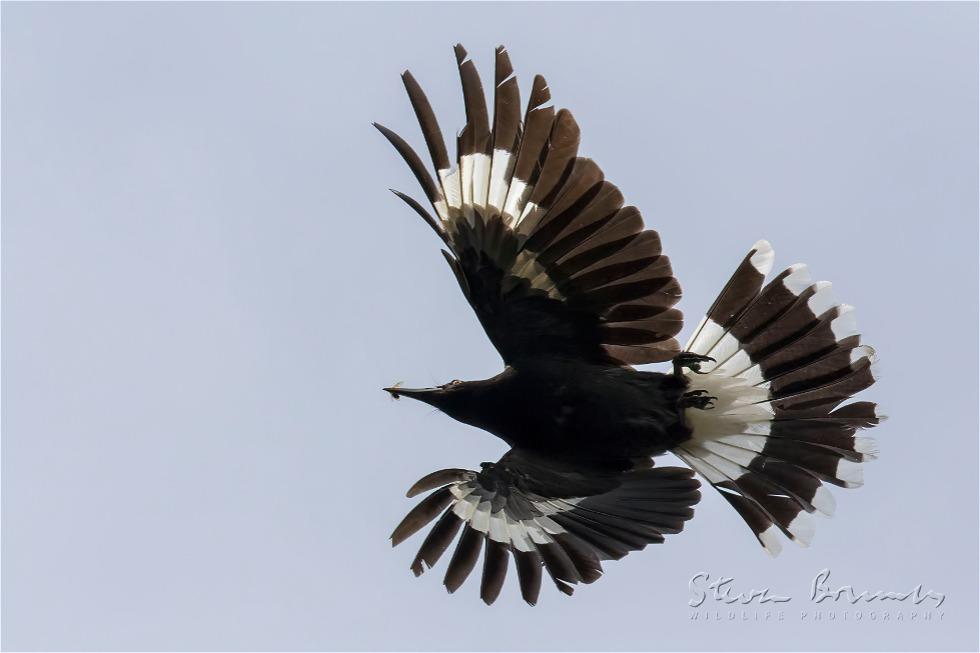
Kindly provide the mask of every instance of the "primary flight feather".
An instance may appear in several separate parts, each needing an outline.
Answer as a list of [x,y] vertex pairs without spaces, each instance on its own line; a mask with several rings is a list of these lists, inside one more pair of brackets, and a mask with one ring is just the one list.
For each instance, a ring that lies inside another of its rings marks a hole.
[[[536,604],[544,571],[563,594],[601,577],[601,561],[619,558],[682,530],[700,496],[697,472],[737,510],[769,553],[778,554],[781,534],[805,547],[814,533],[809,512],[833,513],[834,500],[823,483],[852,488],[861,484],[861,463],[877,455],[873,440],[856,434],[882,420],[872,402],[841,403],[874,383],[874,350],[860,344],[851,307],[835,303],[828,282],[812,283],[804,266],[794,265],[765,284],[775,256],[763,240],[751,248],[683,350],[675,338],[684,323],[676,305],[682,293],[658,237],[592,160],[579,156],[579,127],[568,110],[554,111],[547,82],[537,75],[524,113],[507,51],[497,47],[491,113],[475,66],[461,45],[455,47],[467,122],[457,138],[457,159],[451,162],[437,119],[422,89],[408,71],[402,77],[435,171],[435,178],[409,143],[387,128],[375,125],[404,159],[422,187],[431,210],[404,193],[394,192],[425,220],[444,243],[443,255],[506,367],[494,378],[421,389],[385,388],[393,397],[413,397],[504,440],[512,448],[496,463],[482,463],[480,471],[446,469],[424,476],[407,495],[431,491],[392,532],[395,546],[435,521],[410,568],[418,575],[434,565],[456,539],[444,581],[450,593],[460,587],[483,555],[480,596],[488,604],[498,598],[512,557],[523,599]],[[653,457],[671,451],[693,468],[653,467]],[[672,373],[638,371],[632,365],[672,361]]]

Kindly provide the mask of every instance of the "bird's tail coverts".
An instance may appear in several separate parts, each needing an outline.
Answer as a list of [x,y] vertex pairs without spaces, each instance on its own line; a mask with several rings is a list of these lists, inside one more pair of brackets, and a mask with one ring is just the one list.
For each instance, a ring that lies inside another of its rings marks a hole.
[[829,282],[811,282],[806,266],[793,265],[762,287],[775,259],[770,245],[762,240],[753,246],[695,331],[685,350],[715,359],[701,364],[699,372],[687,371],[691,391],[715,398],[709,408],[687,408],[685,412],[693,436],[673,451],[715,487],[743,517],[767,551],[774,556],[782,549],[777,531],[806,547],[814,534],[810,512],[833,513],[835,502],[823,482],[848,488],[862,485],[862,463],[878,454],[873,439],[857,435],[861,429],[873,427],[883,419],[873,402],[841,403],[875,383],[875,350],[861,344],[852,307],[835,303]]

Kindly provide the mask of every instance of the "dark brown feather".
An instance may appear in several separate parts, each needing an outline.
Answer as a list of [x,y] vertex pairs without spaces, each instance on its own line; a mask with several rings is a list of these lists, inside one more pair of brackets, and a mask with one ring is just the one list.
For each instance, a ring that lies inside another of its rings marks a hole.
[[481,599],[488,605],[492,604],[498,597],[505,579],[508,565],[508,557],[509,546],[486,537],[485,543],[483,573],[482,574],[480,592]]
[[542,561],[540,555],[535,551],[525,552],[514,550],[515,564],[518,574],[520,589],[523,599],[530,605],[536,605],[539,596],[542,573]]
[[447,509],[433,527],[423,542],[411,566],[412,571],[418,576],[422,574],[424,570],[423,562],[429,568],[433,567],[448,547],[463,522],[451,509]]
[[524,129],[517,161],[514,169],[513,178],[526,183],[533,181],[538,164],[547,143],[554,119],[555,109],[551,106],[542,106],[552,99],[547,84],[542,76],[538,75],[534,79],[532,90],[524,120]]
[[493,149],[501,149],[515,154],[519,135],[521,118],[519,86],[505,48],[501,46],[496,49],[495,72]]
[[461,481],[470,478],[475,474],[472,471],[456,468],[439,470],[426,475],[414,483],[405,496],[411,498],[422,492],[437,488],[451,483]]
[[432,177],[426,169],[424,164],[419,156],[409,144],[396,133],[379,123],[372,123],[386,138],[392,144],[408,165],[418,181],[430,202],[434,205],[439,198],[441,194]]
[[487,153],[489,149],[490,132],[488,114],[484,92],[476,67],[461,44],[454,46],[464,98],[464,103],[467,123],[460,135],[460,143],[459,156],[477,153]]
[[447,150],[438,121],[423,90],[409,71],[405,71],[402,76],[403,82],[418,120],[434,166],[437,171],[451,168]]
[[562,109],[556,116],[552,130],[549,136],[547,153],[539,176],[536,182],[529,201],[546,209],[549,207],[547,200],[560,188],[560,183],[564,181],[574,163],[580,140],[580,133],[578,125],[569,111]]
[[554,536],[556,542],[563,550],[573,565],[582,583],[589,584],[600,578],[602,574],[602,567],[594,551],[575,537],[566,533]]
[[757,296],[761,289],[765,278],[753,265],[751,261],[752,256],[756,254],[757,250],[753,248],[745,257],[726,284],[717,298],[707,312],[707,316],[724,328],[728,329],[752,300]]
[[462,534],[459,539],[456,548],[448,566],[444,581],[445,586],[450,593],[455,592],[464,582],[472,570],[479,556],[483,535],[478,531],[468,526],[464,526]]
[[448,237],[439,220],[437,220],[423,207],[413,198],[399,191],[392,189],[388,189],[416,211],[447,245],[449,245]]
[[415,506],[397,526],[390,537],[392,541],[392,546],[396,546],[422,528],[434,519],[452,502],[453,498],[448,487],[444,487],[432,493]]

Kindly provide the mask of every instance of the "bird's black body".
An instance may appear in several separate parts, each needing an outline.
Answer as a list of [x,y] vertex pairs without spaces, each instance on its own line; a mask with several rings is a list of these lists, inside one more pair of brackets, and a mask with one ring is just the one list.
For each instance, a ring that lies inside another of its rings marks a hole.
[[[409,165],[436,215],[405,194],[395,193],[426,221],[447,247],[442,251],[463,293],[502,360],[504,370],[493,378],[422,389],[386,388],[394,397],[409,396],[503,439],[511,448],[495,463],[482,463],[480,472],[445,468],[421,478],[409,491],[409,496],[432,490],[392,532],[396,545],[435,520],[411,567],[417,575],[435,564],[461,531],[446,572],[445,585],[453,593],[467,577],[484,551],[480,596],[487,604],[496,600],[513,557],[523,599],[535,604],[544,570],[563,594],[601,576],[600,561],[620,558],[681,530],[701,497],[694,470],[722,493],[770,554],[779,553],[781,535],[806,546],[814,532],[807,513],[832,514],[835,503],[823,483],[854,488],[862,483],[860,463],[877,455],[872,441],[856,434],[881,422],[873,402],[840,404],[873,383],[874,350],[861,343],[850,307],[834,302],[827,282],[812,283],[803,265],[792,266],[765,284],[774,255],[767,241],[754,244],[682,350],[676,338],[684,319],[675,306],[682,292],[659,238],[592,160],[578,155],[579,127],[568,111],[553,108],[548,84],[538,75],[522,120],[518,85],[505,49],[497,48],[492,120],[475,66],[461,46],[456,47],[467,121],[457,140],[458,158],[451,161],[434,113],[420,86],[407,71],[402,77],[438,176],[435,180],[410,145],[389,129],[376,125]],[[693,469],[655,466],[653,458],[670,450]],[[673,361],[672,374],[635,370],[633,365]]]
[[486,381],[450,384],[440,389],[414,395],[439,408],[455,419],[490,432],[514,447],[546,457],[578,462],[582,465],[627,470],[638,462],[665,452],[690,437],[690,429],[685,425],[680,401],[688,385],[685,377],[558,358],[529,359]]

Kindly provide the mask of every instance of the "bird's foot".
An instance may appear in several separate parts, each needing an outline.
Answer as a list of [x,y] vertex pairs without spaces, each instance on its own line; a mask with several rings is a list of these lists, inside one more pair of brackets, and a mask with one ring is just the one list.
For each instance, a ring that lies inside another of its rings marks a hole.
[[680,408],[695,408],[705,410],[713,408],[713,404],[718,398],[708,395],[706,390],[694,390],[684,394],[679,401]]
[[716,362],[713,357],[687,352],[682,352],[676,356],[672,361],[674,369],[674,375],[679,376],[683,373],[683,369],[686,368],[697,374],[705,374],[701,370],[702,363],[709,362]]

